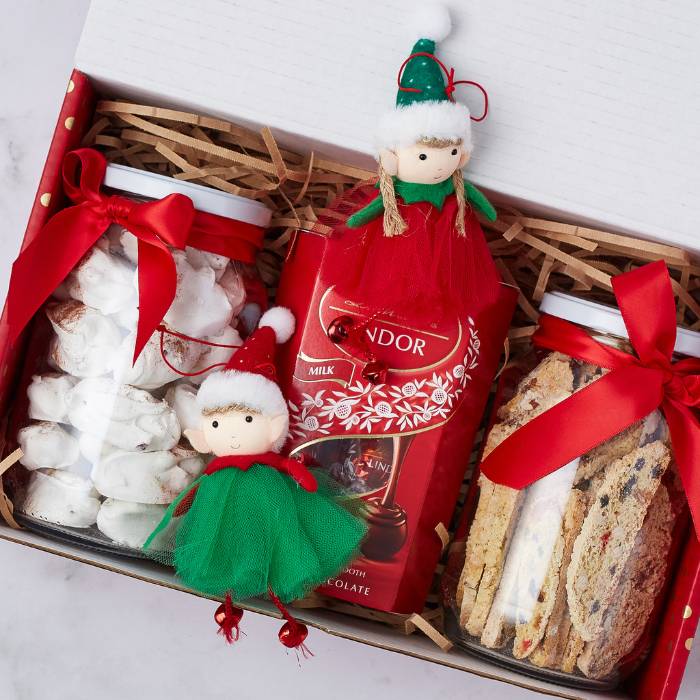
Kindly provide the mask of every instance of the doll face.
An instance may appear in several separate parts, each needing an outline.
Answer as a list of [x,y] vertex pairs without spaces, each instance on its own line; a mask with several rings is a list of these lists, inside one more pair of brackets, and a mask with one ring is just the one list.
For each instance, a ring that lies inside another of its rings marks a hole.
[[281,437],[286,427],[286,416],[266,416],[254,411],[229,409],[224,411],[208,413],[202,417],[201,430],[186,430],[185,434],[197,451],[206,453],[211,452],[217,456],[240,455],[253,455],[270,451],[275,442]]
[[383,151],[380,155],[382,165],[387,172],[405,182],[421,184],[436,184],[451,178],[455,171],[465,166],[470,156],[461,144],[436,147],[418,143],[414,145],[401,148],[392,151]]

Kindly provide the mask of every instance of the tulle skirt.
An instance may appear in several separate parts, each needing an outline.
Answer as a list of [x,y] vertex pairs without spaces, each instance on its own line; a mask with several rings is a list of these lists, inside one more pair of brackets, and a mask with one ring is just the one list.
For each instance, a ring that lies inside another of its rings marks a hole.
[[[349,501],[343,502],[336,499],[326,475],[315,472],[320,489],[311,494],[300,487],[289,477],[268,466],[258,464],[245,471],[235,468],[224,469],[202,477],[178,496],[144,546],[145,551],[153,558],[174,566],[179,577],[185,585],[208,595],[221,596],[230,591],[235,600],[264,595],[271,589],[284,603],[302,597],[325,580],[339,573],[355,556],[366,529],[365,523]],[[180,517],[172,518],[179,503],[196,484],[198,488],[191,509]]]
[[377,196],[377,188],[364,186],[355,189],[333,204],[332,211],[321,223],[333,225],[322,268],[323,281],[347,298],[378,311],[391,311],[402,314],[430,312],[438,319],[456,312],[461,315],[477,305],[490,303],[498,299],[500,278],[476,215],[468,205],[465,219],[466,236],[458,235],[455,225],[457,202],[454,194],[447,197],[441,210],[426,202],[405,205],[399,199],[399,209],[408,226],[404,234],[392,237],[384,236],[382,215],[357,229],[349,228],[342,222]]

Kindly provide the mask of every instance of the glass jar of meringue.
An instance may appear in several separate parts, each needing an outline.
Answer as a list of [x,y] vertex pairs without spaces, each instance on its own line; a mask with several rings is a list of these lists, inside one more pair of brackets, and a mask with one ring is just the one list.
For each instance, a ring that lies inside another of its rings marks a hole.
[[[265,292],[251,265],[190,247],[171,251],[177,270],[177,293],[161,324],[133,364],[138,309],[137,238],[125,228],[113,224],[54,292],[34,326],[14,419],[14,436],[23,453],[20,463],[24,468],[13,481],[15,516],[22,525],[95,547],[136,554],[175,496],[198,476],[205,466],[203,456],[192,449],[182,432],[200,423],[194,401],[197,387],[208,373],[226,363],[247,332],[256,326]],[[108,165],[104,183],[105,190],[139,201],[161,199],[174,192],[189,196],[196,210],[265,229],[271,212],[260,203],[199,185],[119,165]]]
[[[668,427],[662,413],[657,409],[638,422],[521,491],[493,482],[481,473],[473,484],[442,580],[442,591],[448,634],[458,645],[520,672],[575,687],[608,688],[616,685],[636,668],[649,650],[662,601],[673,569],[676,547],[686,519],[686,501],[676,467]],[[483,454],[485,458],[505,439],[539,415],[603,377],[607,370],[559,352],[538,352],[523,360],[523,370],[501,376],[495,419],[484,441]],[[539,310],[583,327],[597,342],[631,353],[623,318],[617,309],[556,292],[545,295]],[[678,328],[675,349],[677,357],[700,357],[700,333]],[[561,441],[576,424],[562,425]]]

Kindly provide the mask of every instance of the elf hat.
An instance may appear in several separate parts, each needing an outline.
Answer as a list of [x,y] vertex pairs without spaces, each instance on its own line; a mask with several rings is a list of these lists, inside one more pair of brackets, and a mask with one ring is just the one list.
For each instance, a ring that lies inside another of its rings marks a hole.
[[233,355],[224,370],[208,375],[202,383],[197,394],[197,405],[201,411],[209,410],[224,409],[230,406],[243,406],[268,416],[274,416],[288,413],[287,404],[277,383],[276,370],[274,362],[275,344],[286,342],[294,332],[295,320],[290,310],[283,307],[275,307],[270,309],[261,317],[258,328]]
[[[428,4],[414,12],[411,25],[418,39],[399,73],[399,88],[394,109],[384,115],[380,121],[377,136],[378,150],[399,148],[413,145],[424,139],[435,139],[455,141],[461,139],[465,149],[471,152],[471,116],[467,106],[455,101],[452,95],[457,83],[467,83],[478,86],[486,96],[482,87],[471,81],[454,81],[454,69],[448,70],[435,56],[436,43],[447,37],[451,29],[451,21],[447,8],[438,4]],[[448,80],[446,85],[445,74]]]

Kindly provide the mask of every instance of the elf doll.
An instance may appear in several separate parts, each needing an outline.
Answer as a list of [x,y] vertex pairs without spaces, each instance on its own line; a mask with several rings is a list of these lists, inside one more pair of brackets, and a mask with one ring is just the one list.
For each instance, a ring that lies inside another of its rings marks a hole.
[[[349,299],[379,310],[402,314],[417,310],[430,311],[438,321],[445,313],[465,313],[475,299],[488,302],[497,295],[499,278],[476,214],[493,222],[497,213],[485,196],[462,177],[472,152],[471,120],[480,121],[487,115],[487,95],[481,86],[471,81],[454,81],[454,69],[448,70],[435,55],[436,42],[448,36],[451,26],[449,14],[443,6],[429,5],[415,13],[413,25],[418,39],[399,71],[396,106],[380,120],[377,136],[378,178],[376,185],[359,187],[336,205],[336,213],[325,224],[351,213],[345,225],[335,226],[327,253],[345,262],[335,267],[326,281]],[[485,99],[483,114],[474,119],[466,106],[454,100],[455,85],[465,83],[479,88]]]
[[277,307],[265,312],[257,329],[233,356],[224,370],[208,375],[197,392],[197,403],[202,415],[200,429],[184,431],[196,451],[215,454],[202,476],[177,497],[143,547],[151,556],[174,566],[182,582],[203,594],[226,597],[214,617],[229,642],[237,639],[242,610],[233,606],[232,600],[267,595],[287,619],[278,636],[285,646],[303,649],[307,629],[290,615],[283,603],[302,597],[322,582],[340,572],[356,554],[366,528],[364,521],[335,499],[323,474],[311,472],[302,462],[280,455],[288,433],[289,417],[286,402],[277,384],[274,357],[275,343],[287,342],[294,329],[294,319],[288,309]]

